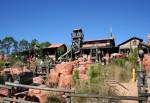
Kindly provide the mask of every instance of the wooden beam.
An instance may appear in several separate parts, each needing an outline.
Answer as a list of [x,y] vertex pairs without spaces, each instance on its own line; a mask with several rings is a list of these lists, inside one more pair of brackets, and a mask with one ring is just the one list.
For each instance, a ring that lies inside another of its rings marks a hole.
[[70,89],[59,89],[55,88],[43,87],[36,86],[26,85],[13,83],[7,82],[4,83],[9,86],[19,87],[26,88],[35,89],[48,91],[59,92],[72,93],[76,92],[75,91]]
[[133,100],[137,101],[141,100],[145,101],[145,97],[141,97],[131,96],[103,96],[96,94],[66,94],[67,97],[74,97],[87,98],[98,98],[107,99],[120,100]]
[[21,103],[40,103],[38,102],[26,101],[24,100],[11,98],[5,97],[0,99],[0,103],[5,103],[6,102],[10,103],[10,101]]
[[12,87],[11,86],[3,85],[0,84],[0,88],[12,89]]

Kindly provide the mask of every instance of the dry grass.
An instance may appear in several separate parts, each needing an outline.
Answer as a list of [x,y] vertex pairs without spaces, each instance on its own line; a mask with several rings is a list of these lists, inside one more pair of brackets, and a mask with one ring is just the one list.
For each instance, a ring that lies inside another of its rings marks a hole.
[[[112,88],[109,86],[104,82],[106,78],[106,70],[99,64],[95,64],[91,66],[89,70],[88,68],[87,74],[89,79],[85,81],[81,80],[78,79],[78,76],[77,71],[75,75],[74,74],[75,85],[75,89],[77,93],[90,94],[97,94],[101,96],[116,96],[117,94],[117,90],[114,88]],[[96,102],[104,103],[108,103],[109,101],[105,99],[101,99],[89,98],[91,99],[87,98],[83,98],[75,97],[76,98],[72,98],[72,103],[98,103]],[[118,103],[118,101],[115,102]]]

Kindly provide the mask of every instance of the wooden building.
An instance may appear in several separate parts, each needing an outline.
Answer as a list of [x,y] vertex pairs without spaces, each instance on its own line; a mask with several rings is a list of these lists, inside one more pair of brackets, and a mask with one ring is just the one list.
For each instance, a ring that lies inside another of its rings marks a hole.
[[82,56],[86,58],[90,58],[89,57],[94,60],[99,60],[99,62],[101,58],[107,54],[105,53],[109,53],[109,55],[113,53],[118,52],[118,48],[116,47],[115,46],[115,42],[114,38],[107,38],[109,39],[105,39],[95,40],[83,41],[82,48]]
[[58,57],[63,54],[67,51],[67,48],[65,44],[51,44],[47,47],[43,48],[32,48],[32,49],[21,52],[19,54],[26,56],[27,58],[31,60],[32,58],[37,57],[38,57],[39,52],[40,53],[44,56],[48,56],[50,58],[54,60],[57,60]]
[[144,51],[144,54],[149,54],[150,52],[150,45],[147,43],[141,43],[142,47]]
[[50,44],[48,47],[44,48],[43,47],[43,52],[46,56],[47,55],[54,60],[58,60],[56,59],[67,51],[67,48],[65,44]]
[[143,42],[143,40],[137,37],[133,37],[125,41],[118,45],[119,49],[119,53],[127,54],[128,55],[129,54],[131,49],[136,48],[138,48],[139,43]]

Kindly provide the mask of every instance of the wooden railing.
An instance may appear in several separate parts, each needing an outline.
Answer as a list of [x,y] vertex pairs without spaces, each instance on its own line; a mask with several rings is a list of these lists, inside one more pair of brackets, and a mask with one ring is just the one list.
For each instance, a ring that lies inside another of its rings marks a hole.
[[[93,98],[100,99],[115,100],[125,100],[140,101],[147,101],[147,97],[146,99],[147,94],[146,96],[143,95],[142,97],[134,96],[104,96],[96,94],[83,94],[75,93],[75,91],[70,89],[60,89],[56,88],[42,87],[36,86],[26,85],[18,84],[7,82],[4,84],[7,86],[5,87],[10,89],[10,87],[19,87],[24,88],[35,89],[47,91],[58,92],[63,92],[65,93],[66,101],[67,103],[71,103],[71,99],[72,97],[77,98],[75,97],[86,98]],[[20,103],[37,103],[39,102],[34,102],[22,100],[10,98],[9,97],[5,97],[2,99],[0,99],[0,101],[12,101]],[[4,87],[6,86],[2,86],[0,87]],[[138,103],[142,103],[144,102],[140,102]]]

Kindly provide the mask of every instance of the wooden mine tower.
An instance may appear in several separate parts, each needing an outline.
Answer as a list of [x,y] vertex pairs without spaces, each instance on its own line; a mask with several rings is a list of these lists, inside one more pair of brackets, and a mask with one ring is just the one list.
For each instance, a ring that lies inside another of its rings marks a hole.
[[80,56],[81,54],[81,48],[83,41],[84,36],[82,30],[83,29],[74,29],[72,33],[71,32],[72,43],[71,47],[72,51],[72,58],[76,58]]

